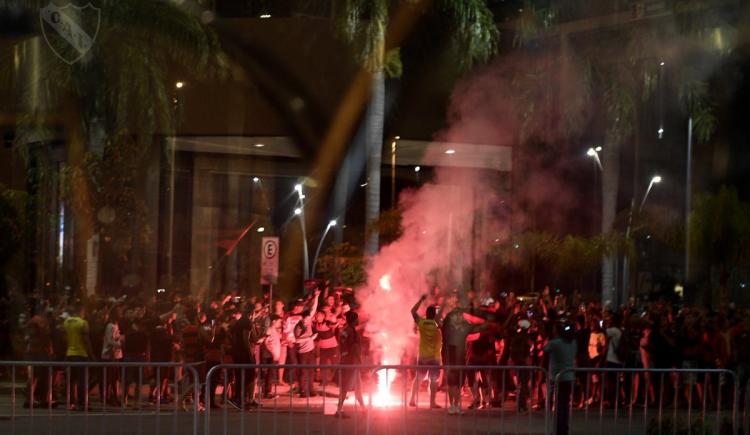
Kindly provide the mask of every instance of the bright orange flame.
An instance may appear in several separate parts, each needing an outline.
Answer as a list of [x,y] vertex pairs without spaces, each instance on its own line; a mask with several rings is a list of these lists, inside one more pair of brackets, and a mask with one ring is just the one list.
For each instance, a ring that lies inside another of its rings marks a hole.
[[[392,396],[390,392],[390,387],[394,380],[394,373],[387,373],[387,370],[384,369],[377,371],[378,382],[377,383],[377,391],[372,398],[372,402],[373,406],[384,408],[385,407],[390,407],[399,405],[400,403],[397,399]],[[383,364],[385,365],[389,364],[387,360],[383,360]]]

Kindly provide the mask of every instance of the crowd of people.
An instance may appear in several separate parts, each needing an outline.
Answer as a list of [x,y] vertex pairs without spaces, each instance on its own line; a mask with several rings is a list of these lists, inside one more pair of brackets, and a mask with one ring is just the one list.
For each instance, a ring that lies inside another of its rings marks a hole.
[[[736,373],[742,389],[750,376],[750,312],[731,305],[717,309],[682,306],[663,300],[649,302],[633,299],[622,308],[584,301],[578,292],[567,296],[547,288],[536,297],[518,297],[511,293],[477,295],[472,292],[445,291],[435,288],[416,302],[411,311],[414,322],[413,344],[400,362],[420,365],[420,370],[404,371],[401,385],[412,388],[409,405],[414,406],[423,380],[428,378],[429,407],[440,408],[436,392],[446,390],[449,414],[461,414],[463,395],[470,395],[470,410],[499,406],[512,398],[519,413],[544,408],[550,386],[544,370],[502,369],[496,367],[527,366],[548,368],[553,377],[561,372],[559,397],[569,397],[575,407],[653,406],[658,401],[686,406],[701,404],[732,404],[733,385],[723,376],[702,377],[695,373],[661,376],[647,373],[565,372],[568,367],[595,368],[729,369]],[[348,365],[377,362],[378,349],[372,349],[366,328],[367,308],[357,305],[356,298],[344,289],[311,289],[305,297],[286,302],[263,297],[245,297],[231,294],[205,302],[174,294],[157,293],[149,299],[112,298],[55,302],[44,298],[32,299],[14,331],[23,336],[23,350],[15,356],[32,361],[178,362],[195,365],[201,380],[211,368],[221,363],[264,364],[260,368],[219,371],[210,391],[203,390],[197,399],[201,404],[255,407],[275,396],[278,386],[289,384],[291,393],[307,398],[319,393],[320,384],[339,385],[339,413],[348,392],[354,390],[357,401],[364,406],[363,391],[372,387],[373,377]],[[100,400],[116,407],[129,400],[129,386],[137,382],[150,385],[150,400],[168,403],[178,394],[170,379],[184,376],[164,367],[157,382],[154,370],[120,370],[115,365],[100,374],[94,370],[86,377],[79,367],[73,367],[69,376],[75,409],[86,407],[84,391],[98,391]],[[25,406],[47,406],[60,399],[66,380],[64,370],[35,369],[29,379]],[[314,365],[344,365],[344,369],[315,369]],[[223,384],[229,387],[216,399],[216,386]],[[307,368],[283,367],[303,363]]]

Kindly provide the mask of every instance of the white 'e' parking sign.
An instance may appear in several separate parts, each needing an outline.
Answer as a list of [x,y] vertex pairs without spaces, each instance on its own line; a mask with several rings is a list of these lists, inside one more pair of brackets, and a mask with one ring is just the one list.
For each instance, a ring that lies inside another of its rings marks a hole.
[[261,258],[261,266],[260,283],[263,285],[273,285],[277,284],[278,278],[279,256],[279,237],[262,237]]

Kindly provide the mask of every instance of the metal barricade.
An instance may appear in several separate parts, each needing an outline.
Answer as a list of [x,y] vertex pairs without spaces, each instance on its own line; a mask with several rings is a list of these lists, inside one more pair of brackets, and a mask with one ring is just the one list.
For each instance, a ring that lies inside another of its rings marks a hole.
[[738,396],[740,401],[738,408],[742,410],[740,417],[740,434],[746,434],[750,433],[750,377],[743,385],[742,380],[749,374],[744,369],[738,370],[738,381],[740,386],[744,386],[744,390],[739,392]]
[[[255,434],[342,433],[351,434],[412,433],[450,434],[549,433],[549,403],[546,392],[549,388],[547,372],[543,368],[532,366],[444,366],[402,365],[222,364],[211,367],[206,376],[206,412],[203,431],[206,435],[227,434]],[[287,386],[279,382],[277,370],[283,368],[291,380]],[[341,385],[349,392],[340,408]],[[439,387],[434,397],[429,395],[430,386]],[[454,396],[457,409],[452,409],[449,394]],[[423,384],[427,377],[427,390]]]
[[555,434],[581,433],[666,434],[688,433],[737,434],[739,430],[738,408],[740,395],[737,377],[733,371],[721,369],[654,369],[632,368],[574,368],[561,371],[554,379],[552,404],[549,410]]
[[[0,367],[10,371],[10,398],[5,392],[0,399],[0,433],[13,434],[57,433],[63,426],[71,432],[160,434],[170,429],[162,426],[162,417],[171,416],[171,433],[199,433],[200,378],[197,368],[201,363],[189,364],[165,362],[100,362],[78,361],[0,361]],[[144,400],[143,389],[148,385],[148,397]],[[173,398],[164,397],[171,391]],[[129,392],[133,386],[132,400]]]

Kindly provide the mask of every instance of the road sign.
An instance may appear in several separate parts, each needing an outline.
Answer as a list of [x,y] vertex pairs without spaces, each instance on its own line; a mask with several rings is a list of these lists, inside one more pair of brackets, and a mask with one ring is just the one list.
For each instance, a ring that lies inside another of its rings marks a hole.
[[278,280],[279,256],[279,237],[262,237],[261,258],[261,276],[260,283],[263,285],[275,285]]

